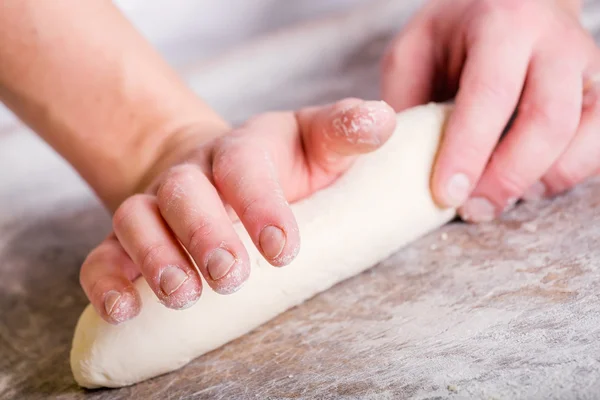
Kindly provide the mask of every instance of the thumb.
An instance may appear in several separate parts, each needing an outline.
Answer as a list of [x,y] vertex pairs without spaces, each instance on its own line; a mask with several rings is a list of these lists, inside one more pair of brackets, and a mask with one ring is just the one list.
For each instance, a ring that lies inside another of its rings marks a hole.
[[357,99],[346,99],[332,105],[307,109],[298,112],[297,116],[306,154],[306,158],[310,165],[318,167],[330,174],[338,174],[344,172],[358,155],[371,152],[382,146],[392,134],[396,123],[395,112],[389,105],[381,101],[365,101]]
[[395,40],[387,51],[383,59],[381,73],[381,85],[382,98],[387,102],[397,111],[401,111],[405,109],[426,103],[431,100],[434,93],[435,87],[436,59],[435,61],[434,37],[428,30],[416,28],[410,28]]

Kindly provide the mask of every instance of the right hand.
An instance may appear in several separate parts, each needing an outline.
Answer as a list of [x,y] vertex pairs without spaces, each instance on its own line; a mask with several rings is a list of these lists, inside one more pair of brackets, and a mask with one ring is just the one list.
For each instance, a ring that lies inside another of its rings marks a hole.
[[[464,220],[474,222],[491,221],[521,198],[529,199],[560,194],[600,172],[600,137],[597,133],[600,119],[600,52],[593,39],[579,21],[579,1],[573,0],[430,0],[396,38],[385,59],[383,74],[383,98],[398,111],[430,101],[455,100],[455,108],[448,121],[433,171],[431,183],[434,198],[441,206],[456,208]],[[518,111],[513,123],[502,136],[515,110]]]

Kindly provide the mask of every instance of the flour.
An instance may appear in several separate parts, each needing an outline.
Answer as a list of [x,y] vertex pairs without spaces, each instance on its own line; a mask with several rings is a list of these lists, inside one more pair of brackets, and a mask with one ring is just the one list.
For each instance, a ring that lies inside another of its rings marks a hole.
[[429,187],[430,175],[443,127],[450,110],[449,106],[432,104],[406,111],[398,115],[396,132],[380,150],[359,158],[351,168],[333,184],[308,198],[292,205],[302,237],[302,249],[291,265],[275,269],[264,260],[239,222],[234,227],[247,249],[252,266],[252,273],[242,289],[225,297],[206,289],[198,302],[187,310],[179,311],[163,307],[143,279],[138,279],[135,284],[143,299],[143,308],[139,317],[117,326],[104,322],[89,305],[77,325],[71,353],[71,368],[79,385],[91,388],[101,386],[117,387],[131,384],[181,367],[194,358],[212,350],[246,333],[288,309],[341,281],[368,269],[407,243],[453,218],[455,210],[442,210],[433,202]]

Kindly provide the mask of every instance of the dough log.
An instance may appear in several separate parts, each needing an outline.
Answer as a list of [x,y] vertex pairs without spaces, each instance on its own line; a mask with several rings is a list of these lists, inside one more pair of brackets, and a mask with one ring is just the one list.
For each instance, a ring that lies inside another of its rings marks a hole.
[[226,296],[215,294],[206,285],[201,298],[194,306],[182,311],[171,310],[160,304],[143,279],[135,281],[143,302],[143,309],[137,318],[117,326],[104,322],[90,305],[85,309],[77,324],[71,350],[71,368],[77,382],[86,388],[127,386],[178,369],[197,357],[241,336],[292,307],[344,280],[365,270],[386,258],[405,244],[449,221],[455,214],[455,210],[441,210],[433,202],[429,189],[430,173],[446,118],[450,112],[450,106],[431,104],[406,111],[398,115],[396,132],[380,150],[360,158],[352,168],[331,186],[292,206],[299,225],[302,242],[300,253],[292,264],[283,268],[271,267],[258,253],[241,225],[236,223],[236,230],[248,250],[252,264],[251,277],[238,292]]

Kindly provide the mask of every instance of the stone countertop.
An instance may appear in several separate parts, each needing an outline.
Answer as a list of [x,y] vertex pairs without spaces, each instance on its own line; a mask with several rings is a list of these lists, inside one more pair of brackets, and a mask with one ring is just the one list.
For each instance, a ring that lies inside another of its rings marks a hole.
[[106,225],[106,216],[93,207],[66,211],[13,231],[0,252],[2,271],[0,343],[0,398],[122,399],[129,398],[159,399],[330,398],[423,398],[542,399],[595,398],[600,391],[600,266],[600,183],[599,179],[553,201],[520,205],[497,222],[478,226],[454,222],[417,241],[369,271],[344,282],[289,311],[238,340],[197,359],[183,369],[127,388],[86,392],[76,386],[69,372],[68,355],[73,327],[87,300],[77,286],[78,268],[87,251],[98,238],[96,227]]
[[[0,175],[2,181],[0,227],[0,399],[123,399],[128,398],[161,399],[371,398],[594,399],[600,392],[600,246],[600,180],[595,180],[555,200],[519,205],[497,222],[477,226],[454,222],[410,245],[372,269],[332,288],[237,340],[198,359],[181,370],[131,387],[114,390],[83,391],[75,385],[67,361],[74,326],[87,301],[78,284],[78,269],[88,251],[107,233],[111,220],[72,171],[33,135],[20,128],[0,133]],[[286,98],[264,97],[268,91],[256,77],[266,71],[253,65],[236,79],[253,83],[247,86],[220,87],[211,83],[231,78],[223,64],[239,65],[243,52],[187,78],[191,85],[233,121],[275,105],[288,108],[349,95],[373,93],[377,61],[390,34],[345,20],[351,31],[316,25],[320,41],[293,42],[299,33],[253,47],[252,57],[273,53],[273,47],[294,43],[297,53],[315,44],[339,50],[336,56],[322,56],[312,65],[296,65],[284,75],[268,74],[276,86],[300,82],[297,92],[271,91]],[[600,2],[587,1],[584,21],[595,34],[600,20]],[[407,13],[393,14],[384,7],[371,14],[371,26],[385,18],[399,25]],[[343,51],[340,44],[341,36],[356,38]]]

